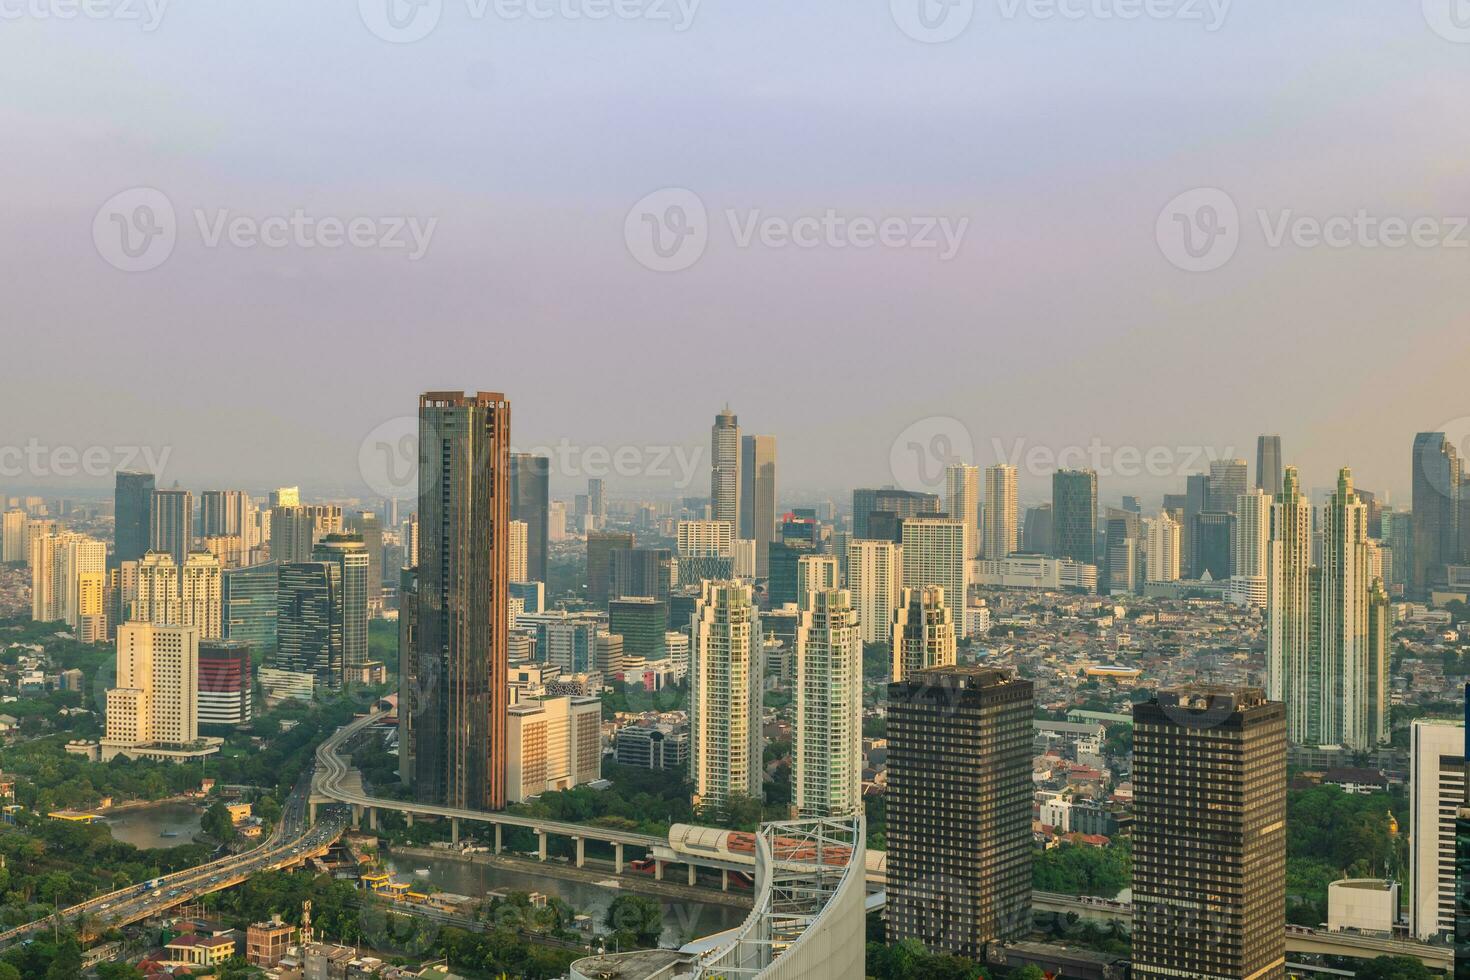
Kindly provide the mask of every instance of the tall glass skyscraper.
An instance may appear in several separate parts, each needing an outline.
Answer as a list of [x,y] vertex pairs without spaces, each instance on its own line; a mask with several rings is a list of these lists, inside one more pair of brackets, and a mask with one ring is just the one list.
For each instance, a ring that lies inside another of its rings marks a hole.
[[739,538],[755,541],[756,561],[756,578],[765,578],[768,573],[768,545],[774,539],[776,526],[776,440],[774,436],[753,435],[742,437],[740,473],[741,478]]
[[711,433],[711,518],[716,520],[729,522],[734,527],[738,527],[741,507],[740,494],[740,467],[741,437],[737,418],[727,405],[716,417]]
[[1056,557],[1070,558],[1083,563],[1096,564],[1097,504],[1097,474],[1091,470],[1059,470],[1053,474],[1053,495],[1054,549]]
[[224,639],[244,641],[259,658],[275,654],[277,647],[277,597],[279,566],[272,562],[241,568],[223,570],[221,577],[222,635]]
[[[452,807],[483,810],[503,808],[506,804],[508,680],[508,526],[510,519],[510,404],[501,393],[428,392],[420,398],[419,524],[420,532],[414,662],[416,674],[410,685],[415,797]],[[529,464],[519,474],[527,502],[543,502],[546,471]],[[534,562],[538,532],[528,505],[518,518],[532,525],[529,562]]]
[[338,566],[336,580],[341,593],[340,604],[342,620],[342,665],[350,683],[368,658],[368,644],[367,629],[371,563],[369,553],[360,534],[329,534],[315,546],[313,558],[317,561],[330,562]]
[[510,519],[524,522],[527,526],[527,573],[530,579],[545,583],[547,579],[547,561],[549,541],[549,477],[550,461],[548,457],[525,454],[512,454],[508,460],[509,475]]
[[1262,435],[1258,437],[1255,487],[1264,491],[1273,499],[1280,493],[1282,485],[1283,469],[1280,435]]
[[135,561],[141,559],[151,546],[151,525],[152,499],[155,487],[155,476],[150,473],[120,471],[116,473],[114,502],[115,518],[113,568],[125,561]]

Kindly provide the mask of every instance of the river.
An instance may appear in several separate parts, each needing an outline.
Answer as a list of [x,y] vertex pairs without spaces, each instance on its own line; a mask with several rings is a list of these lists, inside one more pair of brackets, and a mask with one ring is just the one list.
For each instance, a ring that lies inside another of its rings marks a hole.
[[115,839],[142,849],[170,848],[193,842],[193,836],[200,830],[202,811],[194,805],[176,802],[122,811],[105,817],[105,822]]
[[[537,892],[560,899],[577,911],[592,916],[600,933],[607,906],[625,890],[447,858],[389,854],[385,860],[386,869],[401,881],[428,881],[444,892],[476,897],[492,892]],[[733,928],[746,918],[748,910],[719,905],[656,897],[663,908],[665,926],[661,941],[664,946],[679,945],[689,940]],[[415,875],[415,869],[429,869],[427,877]]]

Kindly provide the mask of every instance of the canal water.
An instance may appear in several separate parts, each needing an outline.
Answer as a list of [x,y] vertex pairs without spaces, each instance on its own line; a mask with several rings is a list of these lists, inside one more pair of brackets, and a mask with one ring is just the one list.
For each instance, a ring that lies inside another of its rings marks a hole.
[[193,837],[201,828],[202,810],[188,803],[166,803],[155,806],[127,810],[105,817],[104,821],[115,839],[142,849],[170,848],[193,842]]
[[[490,892],[538,892],[564,901],[577,912],[591,915],[597,932],[603,932],[604,915],[612,900],[627,890],[446,858],[389,854],[385,860],[385,867],[397,880],[411,882],[428,881],[441,891],[478,898]],[[719,905],[675,899],[647,896],[660,903],[664,913],[664,928],[661,945],[674,946],[737,926],[746,918],[748,910]],[[428,869],[428,876],[416,875],[417,869]]]

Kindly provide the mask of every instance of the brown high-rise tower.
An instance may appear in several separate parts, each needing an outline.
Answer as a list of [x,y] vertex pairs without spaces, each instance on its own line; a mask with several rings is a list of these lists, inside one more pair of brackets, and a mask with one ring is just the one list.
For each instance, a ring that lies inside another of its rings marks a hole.
[[419,545],[417,611],[413,673],[406,692],[413,717],[413,783],[417,799],[465,809],[501,809],[506,803],[506,723],[508,704],[507,649],[510,404],[500,393],[428,392],[421,397],[419,416]]

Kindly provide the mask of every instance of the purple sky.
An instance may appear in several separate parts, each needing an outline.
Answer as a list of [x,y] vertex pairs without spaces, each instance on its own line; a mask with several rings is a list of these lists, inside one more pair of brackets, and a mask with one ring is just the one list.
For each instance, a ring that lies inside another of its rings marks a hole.
[[[1361,484],[1407,501],[1410,441],[1416,430],[1466,426],[1470,231],[1455,232],[1455,216],[1469,215],[1470,45],[1436,33],[1419,3],[1319,2],[1233,5],[1216,31],[1186,20],[1102,20],[1117,0],[1086,0],[1079,19],[1039,18],[1005,0],[980,0],[969,28],[948,43],[920,43],[900,30],[887,2],[704,0],[686,31],[660,20],[475,17],[473,0],[445,0],[436,30],[414,44],[376,38],[353,3],[175,4],[152,30],[122,19],[40,19],[66,0],[28,0],[0,8],[0,257],[4,278],[0,445],[168,447],[165,484],[359,486],[359,448],[380,424],[412,413],[422,388],[504,389],[520,446],[705,446],[713,414],[728,400],[748,431],[778,436],[782,489],[816,491],[890,482],[894,438],[925,418],[961,419],[983,465],[1003,446],[1209,447],[1253,459],[1255,434],[1273,430],[1314,487],[1350,461]],[[833,210],[844,218],[969,219],[958,253],[946,261],[929,248],[741,245],[726,211],[789,222]],[[299,210],[315,218],[435,221],[423,258],[390,248],[210,245],[196,215],[261,220]],[[624,231],[634,202],[664,187],[690,189],[708,209],[708,247],[689,269],[659,273],[642,266]],[[1155,233],[1161,210],[1176,194],[1220,188],[1239,209],[1239,249],[1214,272],[1181,272]],[[119,272],[94,240],[94,218],[112,196],[139,186],[161,191],[175,211],[177,243],[151,271]],[[1386,248],[1357,233],[1346,247],[1268,242],[1276,222],[1357,215],[1433,220],[1444,245]],[[1172,476],[1103,479],[1101,498],[1182,488]],[[66,483],[27,469],[0,475],[0,489]],[[1023,496],[1041,496],[1044,475],[1023,475]],[[660,484],[610,478],[613,493]]]

